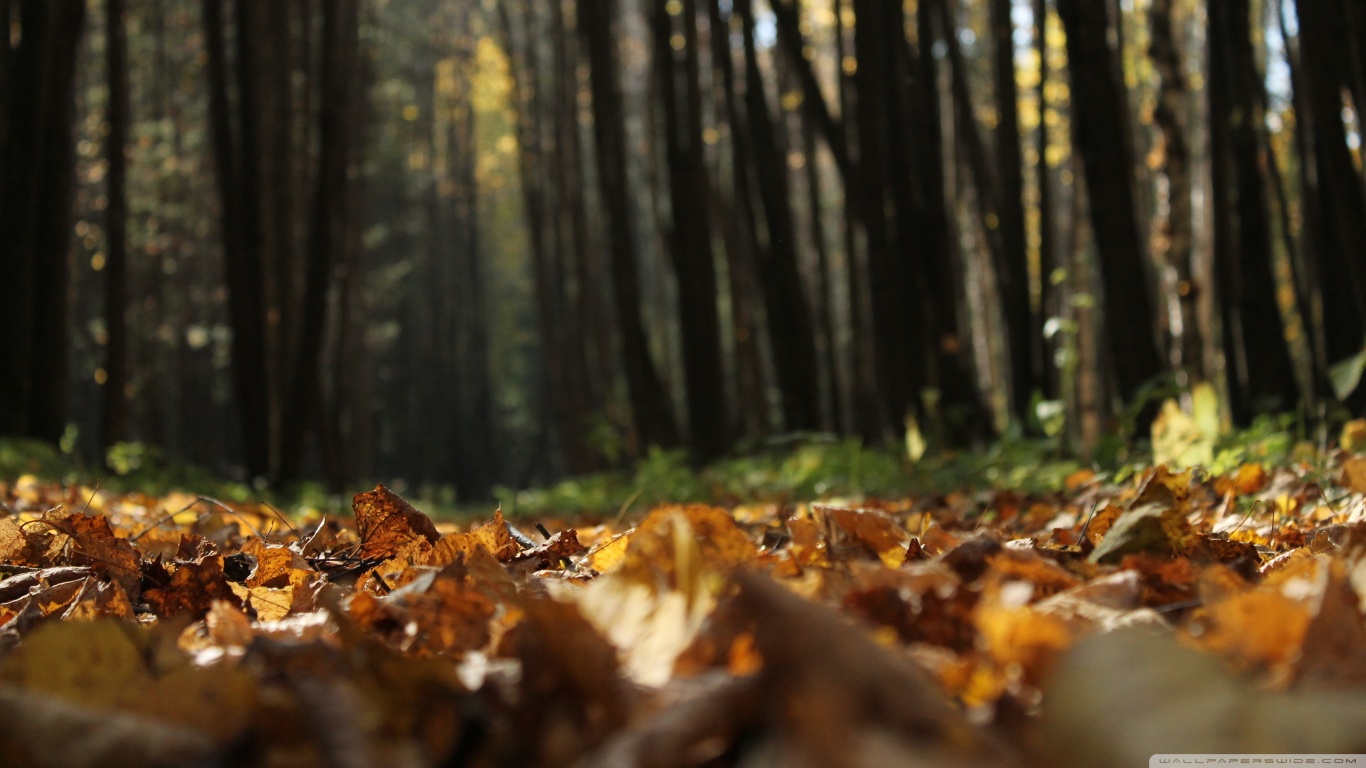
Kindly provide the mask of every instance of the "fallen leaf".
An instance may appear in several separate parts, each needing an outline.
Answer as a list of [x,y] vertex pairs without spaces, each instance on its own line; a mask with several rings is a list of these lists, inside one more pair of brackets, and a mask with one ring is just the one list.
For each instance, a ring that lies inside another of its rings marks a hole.
[[358,556],[364,558],[386,558],[416,538],[422,537],[430,544],[435,544],[441,536],[429,518],[415,509],[405,500],[382,485],[377,485],[373,491],[355,494],[352,505],[362,543]]

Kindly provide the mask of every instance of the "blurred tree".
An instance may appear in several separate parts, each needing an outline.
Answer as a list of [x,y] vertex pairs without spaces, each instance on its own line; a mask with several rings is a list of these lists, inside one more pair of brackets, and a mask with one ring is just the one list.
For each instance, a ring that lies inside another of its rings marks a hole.
[[[677,281],[689,438],[694,456],[702,461],[715,458],[730,449],[729,422],[723,369],[709,198],[711,191],[704,155],[699,40],[696,0],[683,0],[675,15],[668,4],[656,3],[652,13],[655,70],[660,84],[659,95],[663,103],[663,125],[671,216],[666,239]],[[675,41],[681,38],[682,60],[675,56]]]
[[1277,412],[1291,407],[1297,398],[1297,388],[1278,303],[1267,196],[1269,184],[1266,146],[1261,137],[1265,105],[1260,95],[1261,74],[1257,67],[1251,35],[1253,20],[1249,3],[1244,0],[1210,4],[1208,21],[1210,128],[1214,254],[1222,314],[1232,413],[1238,423],[1247,424],[1256,412]]
[[621,336],[622,358],[635,428],[642,444],[672,447],[679,443],[678,429],[664,385],[649,349],[640,308],[636,230],[630,204],[626,167],[627,155],[621,88],[617,63],[617,41],[612,32],[613,20],[616,16],[614,0],[580,0],[578,22],[589,64],[598,182],[608,222],[611,272],[617,321]]
[[1116,54],[1108,41],[1114,39],[1106,4],[1084,0],[1057,0],[1057,10],[1066,32],[1073,103],[1082,105],[1072,116],[1073,139],[1084,170],[1090,218],[1103,286],[1104,327],[1118,390],[1122,397],[1132,402],[1143,386],[1164,370],[1157,344],[1148,265],[1139,231],[1134,190],[1134,166],[1128,102]]
[[108,203],[105,214],[108,253],[106,262],[105,321],[108,336],[103,395],[103,418],[100,436],[101,446],[106,449],[127,438],[128,428],[127,390],[129,381],[128,274],[128,253],[127,150],[130,119],[130,102],[126,26],[126,0],[106,0],[106,80],[108,92],[108,117],[109,131],[106,141]]
[[4,77],[3,101],[0,105],[0,237],[7,255],[0,262],[0,305],[5,306],[5,320],[0,330],[0,418],[0,435],[24,435],[55,443],[63,436],[67,423],[70,254],[75,183],[75,144],[73,137],[77,57],[84,31],[86,8],[85,0],[19,0],[15,17],[7,4],[0,18],[7,20],[0,49],[0,70]]

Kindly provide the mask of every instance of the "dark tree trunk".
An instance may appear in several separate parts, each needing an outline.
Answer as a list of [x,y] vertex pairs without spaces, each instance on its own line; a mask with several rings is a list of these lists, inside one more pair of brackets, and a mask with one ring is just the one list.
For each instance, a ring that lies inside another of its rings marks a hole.
[[[734,345],[739,431],[745,438],[754,439],[768,433],[768,410],[760,351],[760,329],[757,308],[761,303],[755,263],[761,249],[751,181],[752,155],[749,138],[750,134],[736,90],[736,75],[730,45],[730,16],[722,17],[719,0],[708,0],[707,5],[713,63],[713,79],[720,86],[719,105],[729,126],[732,143],[731,186],[729,195],[713,195],[714,213],[725,237],[732,323],[730,331]],[[721,210],[719,201],[728,197],[733,204]]]
[[[848,294],[852,340],[853,382],[850,405],[856,433],[868,444],[885,443],[891,421],[886,411],[887,397],[881,393],[876,348],[876,335],[866,247],[862,247],[858,236],[861,223],[871,223],[871,212],[860,209],[869,200],[862,187],[861,174],[851,169],[844,177],[844,240],[849,277]],[[843,144],[851,155],[858,122],[853,79],[843,65],[849,53],[849,38],[843,16],[848,0],[834,0],[836,58],[841,64],[837,83],[840,114],[855,125],[855,130],[845,130]]]
[[109,134],[106,138],[105,156],[108,164],[105,221],[107,248],[104,316],[108,337],[106,349],[106,378],[103,390],[101,445],[105,449],[127,438],[128,408],[126,389],[128,382],[128,262],[127,241],[128,207],[126,191],[127,167],[126,151],[130,118],[129,80],[125,20],[126,0],[106,0],[106,66]]
[[1297,388],[1278,304],[1273,266],[1269,211],[1266,198],[1267,179],[1258,126],[1263,115],[1251,34],[1253,21],[1247,0],[1233,0],[1211,4],[1208,12],[1209,78],[1214,254],[1228,368],[1230,403],[1235,421],[1246,425],[1256,412],[1285,410],[1295,403]]
[[584,174],[578,115],[578,55],[561,1],[550,2],[554,48],[552,119],[556,148],[550,164],[557,180],[557,216],[560,234],[558,253],[564,275],[565,302],[559,331],[563,334],[567,363],[567,408],[577,426],[574,434],[562,436],[568,466],[572,472],[586,472],[600,468],[600,460],[586,439],[594,413],[600,413],[606,387],[595,382],[610,381],[613,369],[610,363],[610,335],[597,327],[601,301],[597,266],[591,259],[588,216],[583,188]]
[[1033,394],[1040,389],[1042,366],[1040,341],[1041,325],[1031,307],[1031,289],[1025,227],[1023,165],[1018,105],[1019,97],[1014,59],[1012,0],[991,0],[989,8],[992,39],[995,94],[999,120],[994,134],[997,175],[997,224],[1000,230],[1001,256],[997,269],[1010,365],[1009,399],[1013,416],[1023,425],[1030,422],[1029,409]]
[[553,424],[562,442],[566,467],[572,472],[586,471],[590,465],[586,445],[579,439],[587,429],[573,409],[567,377],[570,369],[566,356],[562,325],[564,321],[560,300],[560,286],[554,275],[557,256],[552,250],[553,242],[546,225],[551,221],[549,195],[551,187],[545,172],[546,167],[541,128],[545,118],[543,99],[537,98],[537,84],[541,70],[539,48],[535,45],[533,17],[528,10],[524,14],[527,42],[518,45],[507,4],[501,2],[496,8],[512,62],[512,100],[515,107],[514,129],[518,138],[520,182],[532,263],[532,279],[536,305],[537,327],[542,346],[541,363],[545,369],[545,399]]
[[654,55],[664,113],[665,149],[669,180],[669,196],[672,220],[668,232],[668,245],[677,279],[689,436],[694,458],[705,462],[722,454],[730,447],[716,290],[716,282],[708,200],[711,185],[707,179],[702,138],[697,25],[695,0],[683,2],[684,62],[676,61],[671,41],[674,34],[672,19],[664,5],[657,4],[653,13]]
[[802,34],[797,7],[792,0],[773,0],[770,4],[777,22],[778,40],[800,83],[803,95],[802,108],[807,117],[823,136],[842,175],[847,181],[852,170],[843,122],[832,115],[811,64],[805,54],[806,43]]
[[[903,418],[915,408],[920,384],[912,363],[921,357],[915,329],[926,336],[926,316],[916,317],[919,302],[907,300],[916,295],[905,256],[897,250],[896,220],[910,227],[911,220],[887,215],[892,202],[889,176],[895,173],[889,114],[889,95],[893,92],[889,35],[901,33],[885,29],[878,0],[853,0],[857,22],[854,28],[854,51],[858,64],[853,79],[858,157],[857,183],[850,186],[849,194],[857,195],[856,209],[865,213],[864,228],[866,236],[868,280],[879,394],[885,399],[881,409],[893,434],[900,433]],[[899,6],[892,11],[900,17]]]
[[[449,151],[452,163],[451,174],[458,192],[453,240],[458,244],[455,280],[455,330],[458,372],[454,378],[460,387],[457,426],[458,434],[453,435],[456,463],[453,474],[459,498],[464,501],[488,499],[497,480],[496,463],[498,436],[494,426],[495,404],[490,363],[488,311],[485,298],[484,259],[480,225],[478,187],[475,170],[478,156],[476,141],[474,108],[467,104],[462,109],[450,108]],[[469,92],[472,49],[461,50],[465,92]]]
[[[1347,47],[1338,4],[1333,2],[1295,3],[1299,21],[1300,63],[1296,93],[1303,93],[1302,108],[1296,111],[1297,120],[1306,124],[1302,157],[1306,169],[1304,203],[1311,237],[1321,293],[1324,340],[1327,362],[1333,364],[1361,350],[1366,322],[1366,289],[1361,254],[1366,253],[1366,209],[1361,182],[1346,142],[1346,132],[1341,116],[1343,108],[1342,91],[1347,86],[1344,57]],[[1366,395],[1366,388],[1358,388],[1358,401]]]
[[[1023,217],[1020,197],[1018,121],[1011,117],[1016,127],[1008,134],[1016,139],[1011,143],[1004,134],[1005,106],[1001,105],[1002,123],[997,130],[997,170],[993,168],[975,118],[966,62],[956,35],[955,15],[949,2],[939,4],[948,52],[958,138],[962,143],[976,189],[983,236],[992,257],[1001,303],[1010,373],[1007,383],[1008,400],[1012,417],[1027,423],[1030,399],[1034,388],[1030,338],[1031,322],[1028,271],[1022,233]],[[1013,201],[1004,197],[1003,182],[1012,174],[1017,196]],[[1009,65],[1011,112],[1015,111],[1012,61]],[[1013,151],[1014,170],[1006,166],[1006,157]],[[1021,228],[1018,232],[1011,231],[1016,224]],[[997,71],[999,89],[1002,74]],[[1007,29],[1006,45],[1010,45]]]
[[641,313],[635,224],[630,203],[626,167],[626,144],[621,88],[618,78],[616,39],[612,33],[612,22],[616,15],[614,0],[579,0],[579,30],[588,53],[592,98],[594,139],[598,165],[598,179],[607,220],[611,270],[618,323],[621,333],[623,366],[636,429],[642,444],[672,447],[679,443],[678,431],[669,400],[650,351]]
[[[939,408],[925,413],[941,440],[965,444],[988,438],[994,431],[991,414],[975,377],[971,356],[972,344],[960,334],[959,298],[963,289],[956,261],[950,201],[947,197],[937,62],[932,49],[937,44],[935,16],[936,2],[942,8],[944,0],[926,1],[919,4],[917,22],[923,38],[918,51],[912,51],[904,34],[891,34],[903,28],[902,13],[894,3],[883,6],[888,16],[881,26],[888,31],[894,56],[893,69],[909,87],[893,90],[892,135],[907,141],[895,153],[893,158],[914,158],[919,165],[902,163],[893,185],[917,178],[920,186],[893,199],[922,200],[915,230],[901,234],[903,251],[915,243],[923,286],[921,295],[929,313],[923,324],[931,330],[921,355],[931,366],[925,381],[939,396]],[[939,34],[956,34],[956,27],[947,26]],[[908,90],[912,100],[897,98]],[[902,213],[903,222],[912,216]]]
[[270,411],[266,356],[266,337],[261,226],[256,194],[260,184],[256,157],[259,150],[257,82],[248,64],[249,26],[241,23],[250,3],[238,4],[238,68],[237,99],[233,102],[229,89],[223,0],[203,0],[203,8],[210,95],[210,123],[221,208],[220,230],[223,241],[229,312],[233,333],[231,347],[235,395],[243,444],[243,461],[248,477],[262,477],[270,472]]
[[65,431],[68,358],[70,350],[68,289],[70,232],[75,188],[75,144],[72,133],[75,111],[76,63],[84,28],[86,9],[84,0],[21,0],[18,6],[21,41],[16,49],[4,51],[5,101],[0,106],[4,129],[0,158],[0,238],[6,253],[0,260],[0,305],[5,306],[5,321],[0,327],[0,361],[0,435],[22,435],[56,443]]
[[1131,402],[1145,384],[1164,371],[1153,327],[1154,315],[1145,254],[1136,217],[1133,150],[1130,138],[1128,95],[1122,90],[1116,55],[1108,44],[1110,27],[1105,4],[1089,0],[1057,0],[1057,9],[1065,28],[1072,83],[1072,103],[1082,105],[1072,115],[1073,142],[1082,162],[1089,202],[1089,211],[1101,275],[1105,316],[1105,335],[1111,352],[1119,393]]
[[782,399],[785,428],[790,431],[819,429],[820,408],[818,387],[818,364],[811,318],[797,266],[796,233],[791,207],[785,148],[780,145],[768,104],[756,49],[754,18],[749,0],[737,0],[735,7],[741,21],[745,61],[745,108],[757,175],[759,195],[763,205],[767,240],[759,254],[759,272],[762,279],[775,372]]
[[282,419],[278,481],[297,480],[302,466],[306,434],[312,429],[316,438],[327,409],[322,402],[321,370],[320,366],[327,316],[327,295],[332,285],[334,259],[346,249],[348,215],[351,209],[350,176],[351,148],[355,110],[354,105],[359,36],[359,0],[328,0],[322,7],[320,102],[317,165],[308,234],[302,303],[298,310],[299,332]]

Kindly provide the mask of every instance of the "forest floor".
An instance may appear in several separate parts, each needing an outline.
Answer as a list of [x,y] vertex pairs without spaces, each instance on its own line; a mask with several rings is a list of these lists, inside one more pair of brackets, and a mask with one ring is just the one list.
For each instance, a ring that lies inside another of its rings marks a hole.
[[[1366,496],[1366,456],[1343,449],[1316,449],[1285,439],[1280,451],[1252,441],[1213,454],[1208,468],[1178,472],[1150,462],[1103,474],[1067,464],[996,466],[994,480],[953,492],[918,490],[917,469],[898,493],[836,496],[841,484],[880,477],[862,458],[857,478],[805,475],[756,500],[733,497],[722,469],[689,476],[721,504],[666,504],[639,495],[604,514],[555,516],[550,497],[583,492],[563,489],[521,499],[538,507],[510,520],[490,509],[475,522],[433,519],[384,486],[355,495],[351,515],[279,514],[264,504],[45,480],[34,474],[0,478],[0,754],[18,766],[197,765],[967,766],[1135,766],[1157,753],[1366,753]],[[764,465],[799,469],[813,462],[797,451],[745,469],[757,483]],[[824,482],[823,502],[797,498]],[[1342,440],[1358,448],[1364,424]]]

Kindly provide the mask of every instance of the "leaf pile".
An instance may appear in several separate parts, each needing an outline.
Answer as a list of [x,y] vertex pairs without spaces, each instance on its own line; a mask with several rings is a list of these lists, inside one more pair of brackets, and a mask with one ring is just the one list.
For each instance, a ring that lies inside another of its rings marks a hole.
[[268,509],[181,495],[150,497],[43,485],[28,477],[0,487],[0,752],[25,765],[631,766],[1134,765],[1156,752],[1366,752],[1366,629],[1361,610],[1366,587],[1366,457],[1343,455],[1329,474],[1248,464],[1217,478],[1156,468],[1134,483],[1114,486],[1084,471],[1069,478],[1066,492],[1043,497],[990,491],[848,504],[658,507],[630,528],[547,520],[529,537],[497,514],[469,528],[437,523],[382,486],[354,497],[355,520],[290,523]]

